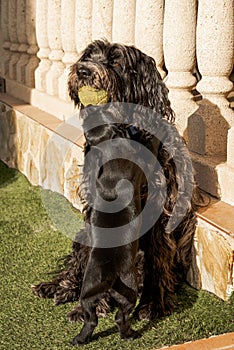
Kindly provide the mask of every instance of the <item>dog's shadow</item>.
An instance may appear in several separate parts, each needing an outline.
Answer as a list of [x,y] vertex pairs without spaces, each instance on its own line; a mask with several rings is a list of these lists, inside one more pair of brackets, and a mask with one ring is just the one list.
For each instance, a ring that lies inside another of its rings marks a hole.
[[[188,284],[187,283],[183,283],[177,292],[176,297],[175,307],[173,313],[174,314],[180,314],[187,310],[192,308],[196,302],[198,298],[198,290],[195,289]],[[158,319],[154,321],[138,321],[135,317],[131,316],[130,321],[132,326],[137,325],[137,330],[142,337],[145,333],[150,330],[158,324],[162,319],[166,317],[170,317],[171,316],[166,316],[162,318]],[[116,325],[114,326],[102,331],[97,332],[93,336],[93,340],[98,340],[100,337],[103,338],[119,333],[118,329]],[[141,324],[142,323],[142,327],[139,327]],[[113,314],[117,311],[115,310]]]
[[93,335],[92,340],[98,340],[99,338],[103,338],[107,337],[116,333],[116,334],[119,333],[117,326],[112,326],[114,327],[111,327],[105,330],[98,332]]
[[174,311],[174,313],[180,314],[181,313],[188,309],[190,309],[193,307],[197,300],[199,291],[196,289],[192,287],[187,283],[183,283],[177,292],[176,297],[176,301]]
[[[92,340],[97,340],[100,338],[104,338],[115,334],[119,334],[118,328],[115,324],[114,326],[107,329],[103,331],[98,332],[93,335]],[[146,324],[144,321],[144,325],[142,327],[137,329],[138,334],[139,332],[140,337],[146,332],[150,329],[152,328],[152,322],[147,322]],[[137,323],[137,322],[139,323],[142,321],[138,321],[135,319],[131,319],[131,325],[133,325]]]

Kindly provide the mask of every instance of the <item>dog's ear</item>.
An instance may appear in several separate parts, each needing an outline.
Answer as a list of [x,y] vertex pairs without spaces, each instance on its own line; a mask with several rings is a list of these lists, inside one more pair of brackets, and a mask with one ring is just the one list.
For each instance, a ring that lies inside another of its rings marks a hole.
[[70,72],[68,78],[68,89],[69,95],[72,101],[74,102],[75,106],[80,106],[80,101],[78,95],[78,86],[77,69],[77,65],[75,62],[70,68]]
[[148,101],[144,101],[146,105],[150,106],[153,110],[163,117],[164,117],[173,122],[174,120],[174,113],[171,108],[169,99],[168,98],[168,90],[161,78],[160,74],[157,69],[155,61],[153,58],[146,55],[143,55],[140,66],[139,83],[147,93],[144,98]]

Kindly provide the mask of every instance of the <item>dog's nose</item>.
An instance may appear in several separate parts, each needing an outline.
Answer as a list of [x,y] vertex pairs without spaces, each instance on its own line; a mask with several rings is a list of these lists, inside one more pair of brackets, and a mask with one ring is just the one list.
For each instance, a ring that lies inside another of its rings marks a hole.
[[79,78],[85,78],[89,76],[90,75],[90,71],[89,69],[85,67],[82,67],[78,69],[77,73]]

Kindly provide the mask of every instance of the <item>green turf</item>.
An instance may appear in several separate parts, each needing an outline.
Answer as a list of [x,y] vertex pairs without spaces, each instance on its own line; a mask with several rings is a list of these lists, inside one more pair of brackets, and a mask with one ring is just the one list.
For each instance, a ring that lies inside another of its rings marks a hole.
[[[73,219],[59,226],[60,231],[55,229],[55,224],[43,206],[40,188],[31,186],[25,177],[14,170],[9,169],[0,162],[0,205],[1,209],[0,222],[1,251],[0,258],[1,275],[0,288],[0,350],[25,349],[63,350],[70,349],[69,340],[79,332],[81,324],[69,324],[66,318],[66,313],[74,306],[70,304],[55,307],[52,300],[39,299],[34,297],[30,289],[30,285],[49,278],[46,273],[55,269],[58,258],[69,252],[72,242],[65,234],[60,232],[66,226],[74,230],[73,226],[80,225],[80,219]],[[178,296],[175,312],[169,317],[164,318],[153,323],[132,321],[133,327],[142,333],[142,337],[132,342],[126,342],[120,339],[113,320],[114,315],[110,313],[106,319],[100,319],[99,324],[94,334],[94,339],[92,343],[84,346],[83,349],[109,349],[150,349],[196,339],[226,332],[234,331],[234,296],[227,303],[204,291],[199,292],[185,285]],[[48,196],[56,203],[62,203],[59,212],[66,211],[68,207],[60,197],[47,192]]]

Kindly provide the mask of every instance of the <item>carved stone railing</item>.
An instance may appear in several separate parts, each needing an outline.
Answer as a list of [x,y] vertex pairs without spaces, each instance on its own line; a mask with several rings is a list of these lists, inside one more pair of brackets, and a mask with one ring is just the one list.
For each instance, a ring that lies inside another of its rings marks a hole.
[[[230,76],[233,69],[234,20],[233,16],[234,6],[233,0],[131,0],[2,0],[1,4],[0,53],[0,159],[12,167],[16,167],[27,176],[31,183],[58,192],[64,196],[77,208],[81,209],[81,204],[77,195],[83,158],[83,134],[78,124],[78,119],[67,93],[67,80],[68,68],[77,58],[90,41],[104,37],[111,41],[135,45],[148,54],[155,58],[159,72],[164,79],[169,89],[169,96],[176,115],[177,127],[188,143],[200,188],[223,200],[208,208],[198,214],[198,227],[195,238],[195,247],[193,260],[188,279],[194,287],[206,289],[224,299],[228,298],[234,289],[233,262],[233,214],[234,208],[228,204],[234,205],[234,114],[229,102],[234,99],[234,93]],[[2,93],[5,85],[7,94]]]
[[155,58],[159,70],[169,89],[169,95],[177,117],[177,127],[188,142],[197,172],[200,186],[212,194],[234,204],[234,193],[230,193],[230,188],[227,184],[234,171],[234,116],[227,97],[232,89],[232,83],[229,77],[232,71],[234,58],[233,51],[233,15],[234,7],[233,0],[226,0],[214,2],[207,0],[160,0],[136,1],[118,0],[10,0],[1,2],[1,33],[2,49],[0,75],[6,82],[6,92],[54,115],[61,120],[68,119],[74,111],[67,94],[67,77],[69,65],[73,63],[87,44],[94,39],[105,37],[109,40],[135,45],[148,54]]

